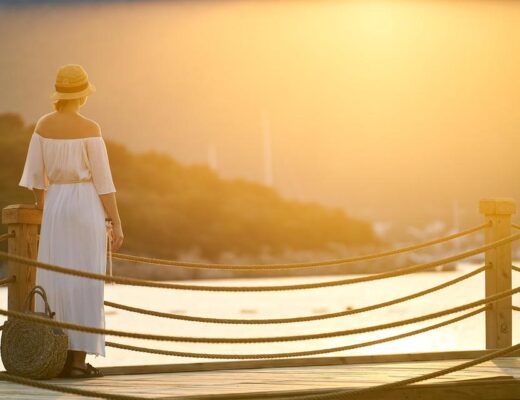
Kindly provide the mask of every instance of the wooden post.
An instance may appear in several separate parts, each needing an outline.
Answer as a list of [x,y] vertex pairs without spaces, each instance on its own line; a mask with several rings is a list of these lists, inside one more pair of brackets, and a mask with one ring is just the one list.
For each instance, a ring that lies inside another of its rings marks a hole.
[[[512,298],[509,297],[492,303],[486,312],[486,349],[492,349],[504,348],[512,345]],[[489,250],[485,254],[485,263],[488,268],[485,272],[485,292],[487,297],[512,288],[511,274],[512,270],[512,258],[511,243]],[[511,235],[511,217],[516,211],[516,205],[512,199],[485,199],[480,201],[480,212],[485,215],[486,222],[490,222],[490,226],[485,229],[485,243],[487,244]]]
[[[10,205],[2,209],[2,224],[8,225],[8,233],[15,233],[14,237],[8,239],[8,253],[33,259],[37,259],[38,245],[38,227],[41,223],[42,211],[38,209],[33,205],[18,204],[16,205]],[[24,302],[28,293],[35,284],[36,270],[23,264],[8,260],[8,276],[15,276],[15,281],[8,286],[8,309],[15,311],[23,311]],[[30,308],[34,310],[34,301]]]

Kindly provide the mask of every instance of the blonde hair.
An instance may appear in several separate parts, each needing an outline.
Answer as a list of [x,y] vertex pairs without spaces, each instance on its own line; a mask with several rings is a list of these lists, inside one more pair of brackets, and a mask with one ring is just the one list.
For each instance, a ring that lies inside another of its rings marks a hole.
[[79,98],[79,105],[82,106],[86,101],[86,95],[82,97],[73,99],[60,99],[54,102],[53,104],[54,108],[56,111],[60,111],[69,103],[76,102]]

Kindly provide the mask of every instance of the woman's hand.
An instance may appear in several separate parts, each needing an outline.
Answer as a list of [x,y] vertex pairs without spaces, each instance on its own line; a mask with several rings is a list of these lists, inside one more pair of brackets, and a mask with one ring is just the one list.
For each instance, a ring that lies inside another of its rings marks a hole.
[[124,235],[123,234],[121,226],[121,221],[119,216],[115,194],[115,192],[99,195],[104,207],[106,219],[112,221],[111,238],[111,247],[114,252],[118,250],[122,244]]
[[116,224],[112,226],[112,244],[111,244],[113,252],[117,252],[121,246],[123,242],[124,236],[122,229],[121,224]]

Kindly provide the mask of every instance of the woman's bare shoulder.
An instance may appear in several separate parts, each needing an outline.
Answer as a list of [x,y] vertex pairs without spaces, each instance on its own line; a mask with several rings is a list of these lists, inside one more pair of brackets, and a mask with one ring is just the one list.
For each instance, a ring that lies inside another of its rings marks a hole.
[[50,113],[45,114],[39,118],[35,126],[35,130],[39,133],[42,131],[46,131],[48,126],[51,125],[51,122],[53,118],[52,112]]
[[84,116],[79,114],[72,116],[64,116],[57,112],[52,112],[42,116],[38,121],[35,127],[37,132],[45,137],[60,139],[70,139],[101,136],[101,128],[97,122]]
[[52,119],[52,114],[54,114],[55,113],[51,112],[41,116],[38,120],[35,126],[36,129],[45,125]]
[[101,136],[101,128],[99,124],[95,121],[91,119],[86,118],[87,125],[89,126],[91,132],[91,136]]

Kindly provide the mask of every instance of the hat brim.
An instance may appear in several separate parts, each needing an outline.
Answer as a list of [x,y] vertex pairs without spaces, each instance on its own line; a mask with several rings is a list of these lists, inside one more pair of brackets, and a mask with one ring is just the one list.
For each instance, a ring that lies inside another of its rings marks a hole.
[[50,96],[50,99],[55,100],[67,100],[79,98],[86,96],[96,91],[96,90],[95,86],[89,83],[89,86],[83,90],[79,92],[75,92],[67,93],[54,91]]

